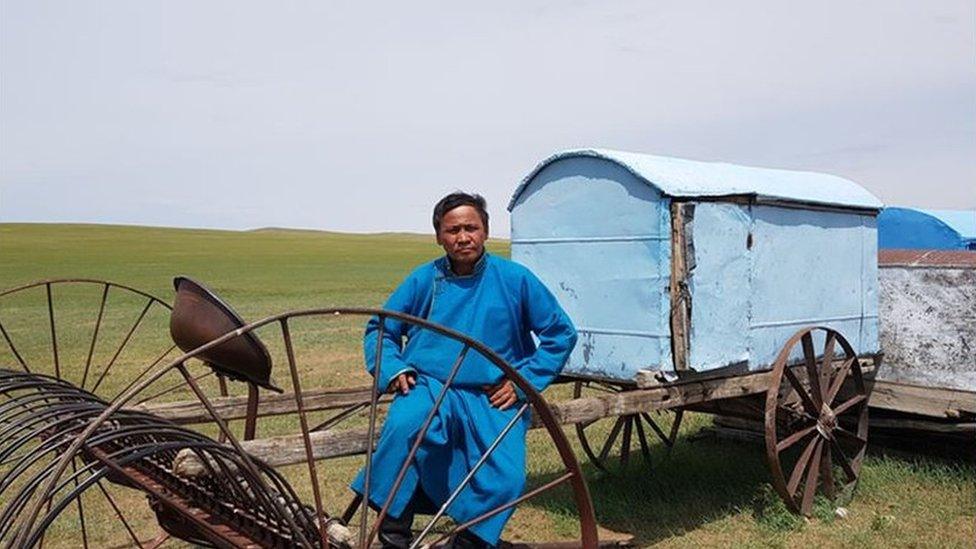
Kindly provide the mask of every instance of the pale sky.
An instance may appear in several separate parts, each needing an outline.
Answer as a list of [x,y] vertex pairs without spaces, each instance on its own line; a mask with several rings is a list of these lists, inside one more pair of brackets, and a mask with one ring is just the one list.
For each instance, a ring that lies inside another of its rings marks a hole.
[[514,188],[536,163],[561,148],[603,147],[703,160],[833,173],[855,180],[888,204],[938,208],[976,208],[976,1],[660,1],[326,2],[74,1],[0,0],[0,222],[85,222],[242,229],[273,226],[361,232],[388,231],[428,232],[431,204],[455,188],[480,192],[488,198],[496,236],[508,235],[506,204]]

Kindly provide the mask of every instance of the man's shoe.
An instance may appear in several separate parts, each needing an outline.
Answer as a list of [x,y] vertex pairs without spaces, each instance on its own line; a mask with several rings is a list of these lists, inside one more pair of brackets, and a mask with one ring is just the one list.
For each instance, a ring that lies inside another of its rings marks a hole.
[[399,517],[395,518],[389,516],[385,517],[379,528],[378,537],[383,549],[409,549],[412,542],[412,534],[413,512],[406,511]]

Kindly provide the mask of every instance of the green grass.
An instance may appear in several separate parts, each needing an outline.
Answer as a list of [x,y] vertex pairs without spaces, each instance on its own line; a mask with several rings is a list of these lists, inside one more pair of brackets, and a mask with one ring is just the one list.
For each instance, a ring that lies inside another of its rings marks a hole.
[[[603,535],[626,534],[639,546],[691,547],[706,546],[784,547],[971,547],[976,535],[976,469],[971,462],[945,462],[929,458],[902,458],[869,453],[847,519],[834,518],[834,505],[819,499],[812,519],[791,516],[770,488],[761,446],[694,436],[711,423],[707,416],[689,414],[673,452],[653,442],[649,465],[634,455],[630,469],[607,475],[583,463]],[[171,300],[173,275],[190,275],[214,289],[249,321],[292,309],[334,306],[380,306],[388,293],[416,265],[439,254],[432,237],[406,234],[354,235],[306,231],[269,230],[241,232],[82,225],[0,224],[0,289],[40,279],[74,277],[109,279]],[[292,326],[303,389],[364,385],[369,379],[361,368],[361,317],[296,320]],[[99,301],[100,287],[80,285],[53,288],[59,356],[66,377],[80,383]],[[44,287],[0,299],[0,317],[26,360],[41,369],[53,367]],[[559,489],[521,506],[509,524],[507,539],[572,539],[578,527],[568,490]],[[168,345],[167,311],[154,305],[98,391],[111,397]],[[93,353],[91,376],[98,376],[146,302],[113,290],[106,307],[103,332]],[[361,462],[353,457],[324,462],[319,469],[328,508],[341,508],[349,498],[345,484]],[[562,465],[543,431],[530,433],[529,483],[534,487],[553,479]],[[85,504],[97,539],[91,540],[92,547],[111,546],[125,540],[109,539],[112,513],[96,496],[86,494]],[[289,380],[279,327],[271,325],[260,332],[275,360],[274,380],[287,388]],[[53,526],[46,546],[78,546],[76,514],[68,512]],[[142,496],[115,487],[112,492],[134,512],[146,533],[156,532]],[[258,436],[298,432],[295,417],[282,417],[260,422]],[[302,497],[311,497],[305,467],[291,466],[284,471]],[[0,340],[0,365],[16,366],[15,358]],[[569,386],[556,386],[546,394],[551,399],[570,398]],[[508,255],[507,242],[490,242],[492,252]],[[186,392],[174,392],[165,399],[187,399]],[[216,391],[215,384],[207,380],[206,390]],[[570,440],[577,446],[572,428],[567,430]]]

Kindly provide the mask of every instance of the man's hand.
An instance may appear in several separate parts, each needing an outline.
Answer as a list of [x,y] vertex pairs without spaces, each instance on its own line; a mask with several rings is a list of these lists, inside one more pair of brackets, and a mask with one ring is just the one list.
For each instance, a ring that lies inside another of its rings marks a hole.
[[411,387],[415,386],[416,383],[415,374],[411,372],[406,372],[400,374],[392,380],[389,386],[388,392],[393,393],[398,391],[402,394],[405,395],[409,393]]
[[504,410],[517,402],[518,398],[514,384],[509,380],[504,380],[493,386],[485,386],[484,389],[489,396],[489,400],[492,406],[500,410]]

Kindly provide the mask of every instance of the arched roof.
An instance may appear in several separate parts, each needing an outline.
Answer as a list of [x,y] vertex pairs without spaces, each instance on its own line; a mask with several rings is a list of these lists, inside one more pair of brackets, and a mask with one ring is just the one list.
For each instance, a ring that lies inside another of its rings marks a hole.
[[562,159],[577,157],[592,157],[616,163],[666,195],[674,197],[715,197],[733,195],[753,195],[760,199],[877,210],[884,207],[880,200],[858,184],[841,177],[819,173],[748,167],[725,163],[695,161],[645,154],[603,149],[576,149],[556,153],[543,161],[525,177],[515,191],[508,206],[511,211],[521,194],[536,175],[549,165]]

